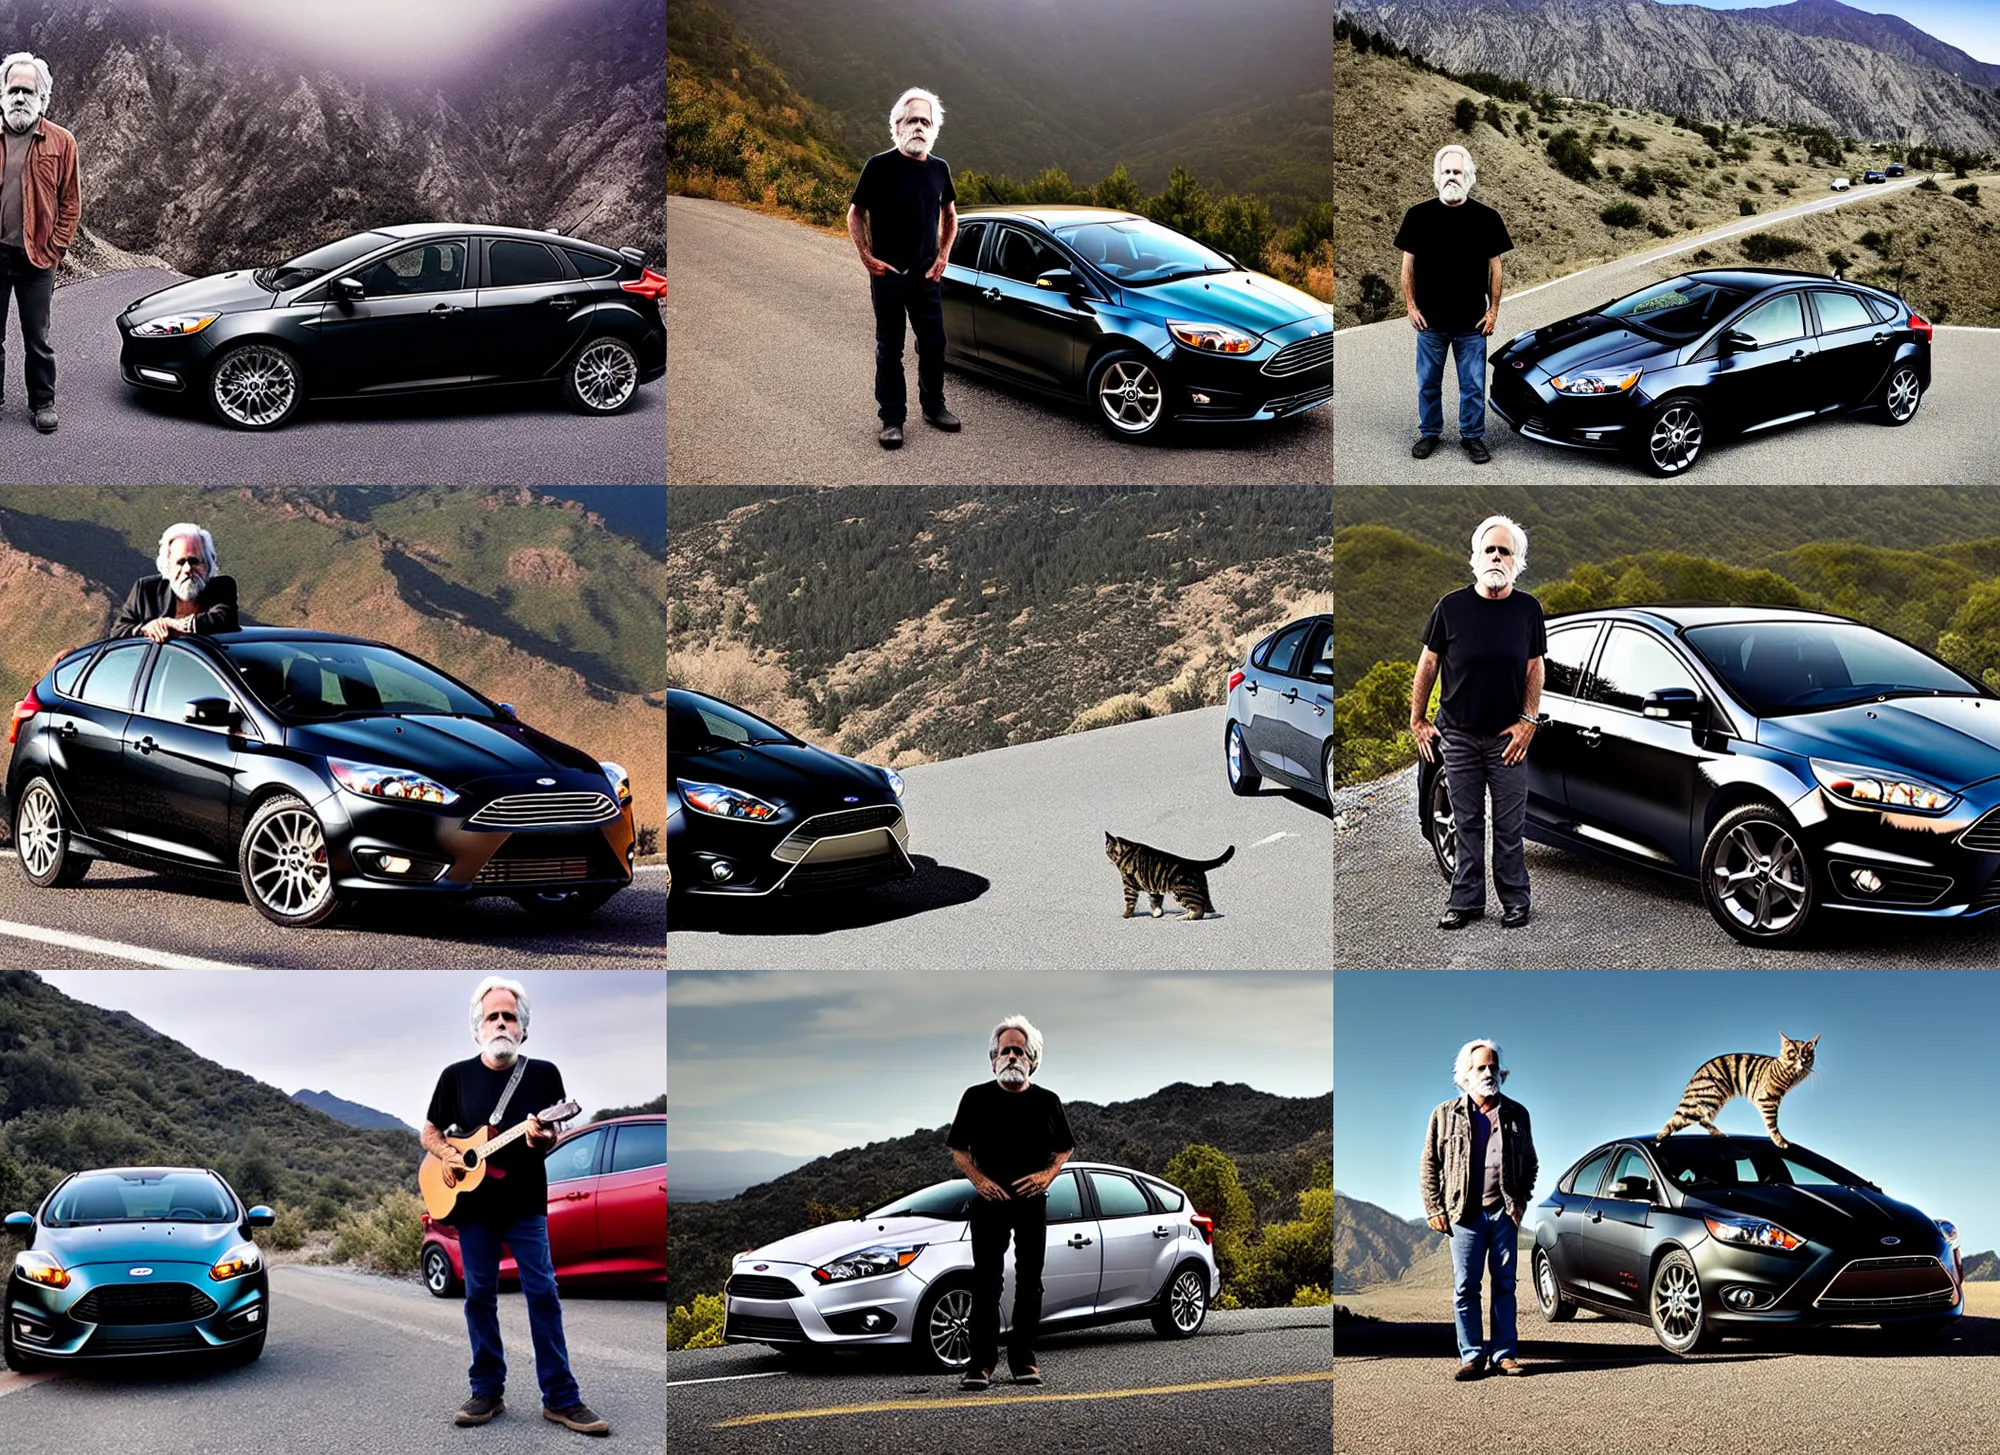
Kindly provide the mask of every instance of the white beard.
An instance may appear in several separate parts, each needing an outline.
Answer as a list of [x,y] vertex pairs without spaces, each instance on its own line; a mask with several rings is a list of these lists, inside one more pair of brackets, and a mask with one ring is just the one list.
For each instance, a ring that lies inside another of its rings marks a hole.
[[1030,1079],[1030,1073],[1022,1063],[1015,1062],[1004,1065],[996,1074],[996,1078],[1003,1086],[1016,1087],[1027,1084]]
[[925,136],[912,136],[904,138],[899,144],[899,148],[905,155],[917,160],[923,160],[928,156],[930,149],[930,140]]
[[192,602],[199,596],[207,583],[205,577],[198,576],[188,580],[170,579],[169,584],[174,596],[184,602]]
[[1503,566],[1482,566],[1476,571],[1476,579],[1479,586],[1489,591],[1497,592],[1511,586],[1519,572],[1515,568]]
[[497,1063],[503,1068],[511,1066],[518,1057],[519,1053],[518,1042],[503,1033],[496,1035],[484,1043],[482,1047],[483,1054]]
[[41,114],[41,105],[37,102],[19,107],[8,107],[5,112],[5,125],[11,133],[20,134],[31,131],[39,121]]
[[1475,1097],[1483,1100],[1498,1096],[1499,1084],[1497,1077],[1489,1075],[1482,1077],[1475,1077],[1470,1082],[1469,1089]]
[[1465,200],[1469,191],[1468,185],[1461,179],[1448,179],[1438,184],[1437,190],[1440,199],[1448,205],[1457,205]]

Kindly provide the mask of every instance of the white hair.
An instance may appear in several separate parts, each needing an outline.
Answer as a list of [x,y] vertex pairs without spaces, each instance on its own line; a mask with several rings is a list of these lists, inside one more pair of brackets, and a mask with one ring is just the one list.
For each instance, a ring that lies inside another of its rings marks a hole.
[[480,982],[473,993],[469,1008],[469,1024],[476,1042],[483,1015],[483,1002],[486,996],[496,990],[506,990],[514,995],[523,1039],[528,1029],[531,1010],[529,999],[520,982],[498,976],[488,976]]
[[1444,159],[1449,154],[1458,152],[1464,159],[1465,181],[1468,192],[1475,185],[1477,169],[1475,160],[1467,147],[1456,143],[1452,143],[1440,148],[1434,157],[1433,168],[1433,184],[1435,190],[1440,182]]
[[1481,564],[1484,538],[1495,527],[1504,527],[1509,532],[1513,549],[1513,562],[1517,572],[1525,569],[1527,556],[1528,542],[1524,529],[1515,521],[1504,515],[1493,515],[1482,521],[1473,533],[1471,540],[1471,560],[1475,568]]
[[17,65],[31,65],[37,75],[37,90],[41,109],[46,112],[52,89],[52,77],[49,66],[43,59],[29,52],[10,53],[0,63],[0,86],[4,86],[5,79]]
[[935,94],[921,87],[911,87],[900,96],[892,107],[889,117],[889,126],[892,142],[899,142],[896,133],[896,128],[908,103],[913,100],[925,100],[931,108],[933,124],[931,129],[933,137],[942,129],[945,113],[941,102]]
[[1026,1037],[1029,1066],[1031,1071],[1038,1070],[1042,1056],[1044,1042],[1041,1032],[1022,1015],[1010,1015],[999,1022],[992,1031],[989,1046],[989,1060],[997,1058],[1002,1034],[1009,1029],[1021,1032]]
[[205,562],[205,573],[212,577],[217,570],[217,557],[214,542],[210,532],[193,523],[183,522],[171,526],[162,534],[157,548],[155,564],[159,574],[170,578],[172,574],[172,544],[180,538],[192,538],[198,540]]
[[1458,1052],[1454,1064],[1454,1082],[1463,1091],[1469,1090],[1470,1071],[1473,1055],[1480,1048],[1491,1049],[1498,1064],[1497,1079],[1503,1083],[1510,1074],[1504,1064],[1504,1056],[1497,1042],[1484,1038],[1478,1038],[1467,1042]]

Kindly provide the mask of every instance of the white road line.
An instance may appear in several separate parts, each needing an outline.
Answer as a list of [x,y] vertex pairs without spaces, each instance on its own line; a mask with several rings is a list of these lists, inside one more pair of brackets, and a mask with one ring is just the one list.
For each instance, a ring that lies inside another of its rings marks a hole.
[[786,1372],[782,1370],[756,1373],[688,1380],[668,1381],[665,1387],[677,1387],[689,1385],[698,1385],[710,1383],[776,1377]]
[[1276,842],[1285,838],[1299,836],[1296,832],[1281,831],[1269,835],[1247,846],[1252,849]]
[[28,940],[106,957],[130,961],[159,968],[187,970],[245,970],[251,967],[220,962],[23,923],[0,920],[0,936]]
[[31,1374],[0,1373],[0,1398],[23,1389],[48,1380],[54,1377],[54,1371]]

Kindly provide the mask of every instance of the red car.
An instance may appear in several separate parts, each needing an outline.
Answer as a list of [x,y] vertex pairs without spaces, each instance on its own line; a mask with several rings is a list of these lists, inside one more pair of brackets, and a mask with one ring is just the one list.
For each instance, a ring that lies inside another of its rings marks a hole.
[[[567,1132],[548,1155],[548,1232],[555,1271],[562,1284],[666,1283],[667,1178],[666,1115],[645,1113],[591,1124]],[[421,1267],[426,1287],[439,1298],[463,1297],[463,1266],[457,1230],[425,1216]],[[499,1268],[502,1280],[519,1279],[513,1258],[505,1255]]]

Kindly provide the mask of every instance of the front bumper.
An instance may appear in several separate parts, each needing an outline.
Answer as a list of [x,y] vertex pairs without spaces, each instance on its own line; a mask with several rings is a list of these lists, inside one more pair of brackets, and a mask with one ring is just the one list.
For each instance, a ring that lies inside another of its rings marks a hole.
[[668,816],[668,853],[671,874],[683,893],[754,898],[783,890],[806,892],[868,888],[916,873],[907,849],[908,827],[900,803],[891,803],[815,812],[786,808],[780,818],[765,823],[719,818],[682,808]]
[[173,393],[203,386],[223,320],[195,335],[158,339],[139,339],[130,331],[135,321],[128,313],[116,321],[122,343],[120,355],[121,374],[127,385]]
[[1249,355],[1233,356],[1203,353],[1171,343],[1161,360],[1171,398],[1171,418],[1183,423],[1272,421],[1307,412],[1331,401],[1333,338],[1329,321],[1307,319],[1273,331]]
[[325,832],[329,862],[337,888],[346,891],[393,891],[465,896],[565,891],[627,886],[632,882],[635,833],[630,805],[600,819],[492,827],[479,818],[499,800],[531,796],[518,790],[469,795],[446,810],[396,803],[335,791],[315,806]]
[[1547,444],[1576,449],[1611,452],[1625,449],[1643,435],[1645,402],[1635,393],[1615,396],[1575,397],[1562,395],[1551,389],[1533,365],[1517,371],[1504,357],[1493,365],[1487,400],[1489,407],[1521,436]]
[[41,1360],[101,1359],[194,1354],[226,1349],[263,1333],[268,1323],[268,1281],[262,1270],[221,1284],[210,1280],[205,1266],[162,1263],[144,1283],[89,1266],[71,1269],[72,1282],[60,1291],[13,1276],[8,1282],[9,1338],[17,1347]]
[[1904,1247],[1836,1250],[1812,1243],[1802,1255],[1726,1246],[1710,1237],[1694,1248],[1708,1321],[1746,1334],[1760,1327],[1890,1324],[1962,1316],[1964,1300],[1948,1249],[1907,1252]]
[[[774,1263],[764,1273],[733,1272],[725,1287],[724,1342],[869,1346],[909,1344],[913,1336],[917,1309],[931,1281],[909,1270],[839,1284],[816,1286],[803,1265]],[[797,1292],[785,1294],[781,1285],[790,1285]]]
[[[1839,803],[1817,788],[1791,806],[1818,878],[1822,907],[1837,910],[1949,918],[1979,915],[2000,908],[2000,796],[1991,785],[1983,785],[1948,814],[1924,815],[1862,808]],[[1870,891],[1856,883],[1857,876],[1880,886]]]

